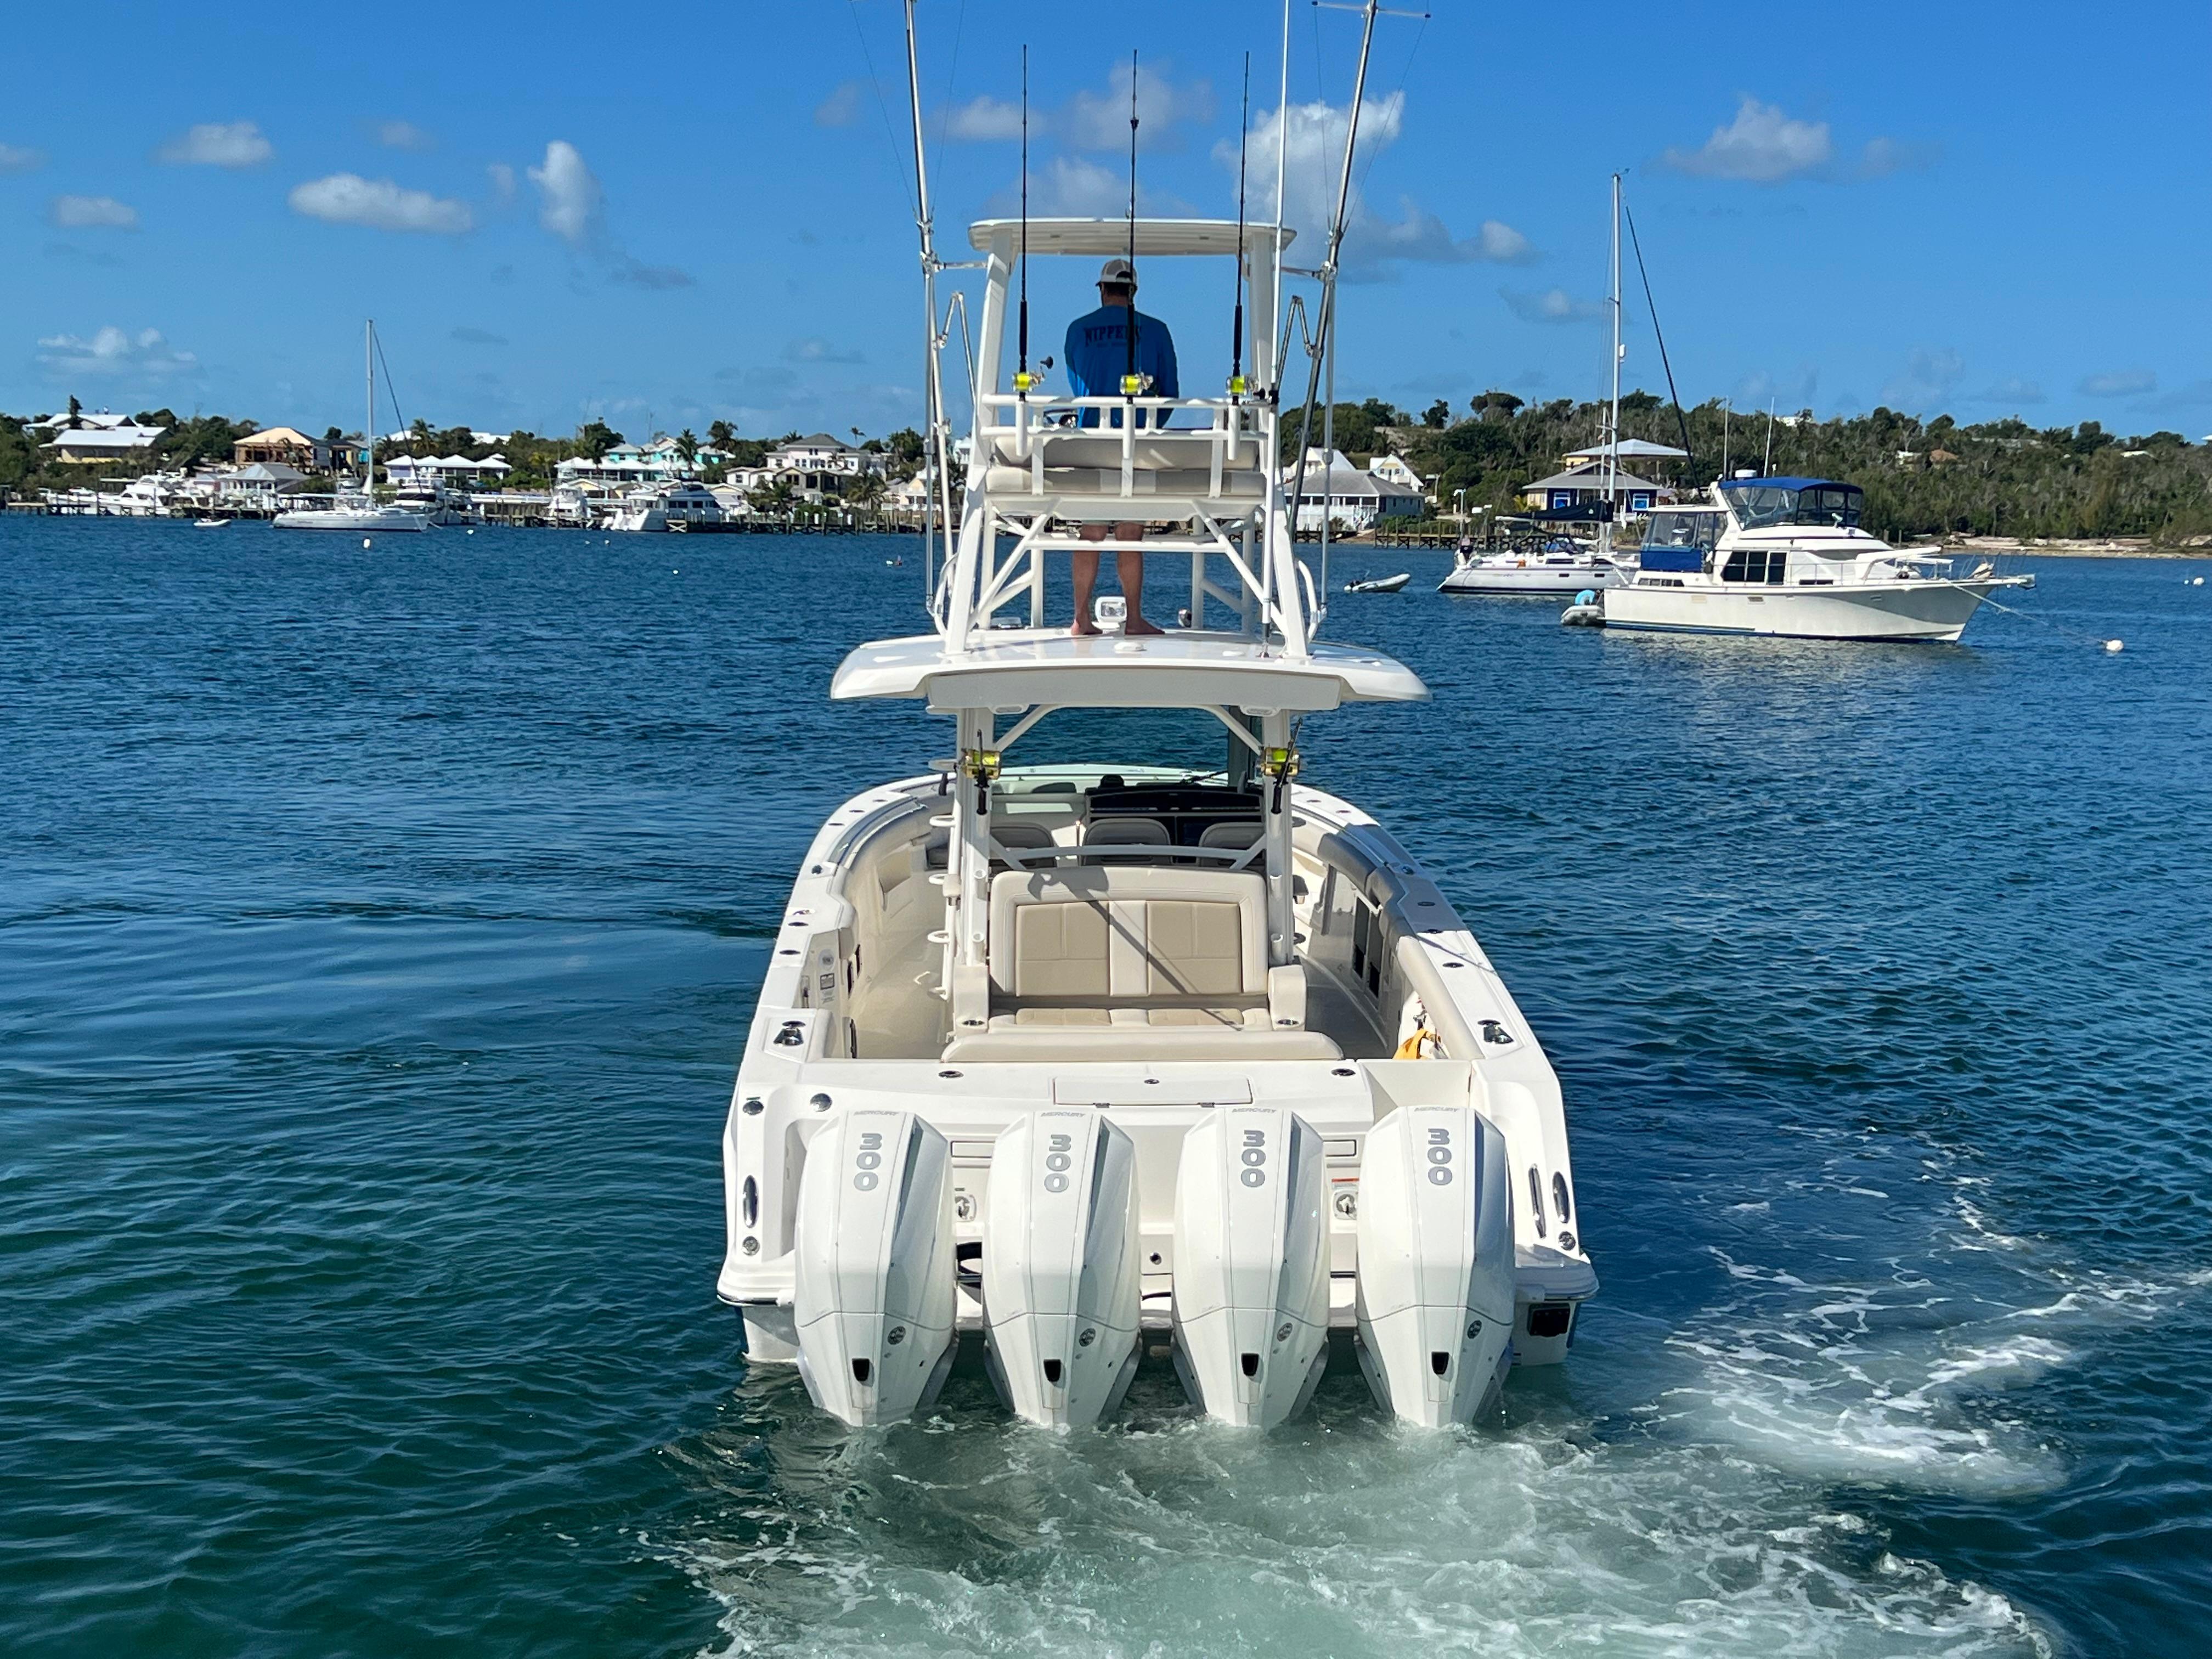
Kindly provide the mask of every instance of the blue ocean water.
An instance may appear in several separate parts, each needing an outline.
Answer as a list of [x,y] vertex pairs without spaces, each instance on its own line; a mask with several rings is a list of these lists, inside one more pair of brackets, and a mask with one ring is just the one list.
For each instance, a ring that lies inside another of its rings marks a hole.
[[826,1426],[787,1371],[750,1371],[711,1285],[720,1250],[717,1135],[751,999],[798,853],[836,802],[941,750],[943,733],[913,706],[830,707],[826,678],[848,643],[918,625],[913,544],[862,538],[646,538],[489,531],[358,542],[159,522],[0,519],[0,1650],[11,1655],[781,1654],[2181,1655],[2201,1651],[2212,1601],[2212,1078],[2200,1011],[2212,1000],[2212,600],[2202,563],[2043,562],[2027,621],[1984,612],[1959,649],[1612,637],[1559,628],[1547,604],[1340,596],[1328,631],[1392,649],[1429,678],[1435,702],[1311,722],[1308,775],[1375,810],[1436,871],[1516,989],[1567,1087],[1585,1229],[1604,1282],[1563,1373],[1515,1379],[1501,1425],[1437,1443],[1378,1422],[1356,1377],[1332,1377],[1307,1420],[1264,1440],[1194,1423],[1165,1375],[1146,1375],[1115,1430],[1062,1441],[1014,1428],[967,1376],[930,1423],[859,1439]]

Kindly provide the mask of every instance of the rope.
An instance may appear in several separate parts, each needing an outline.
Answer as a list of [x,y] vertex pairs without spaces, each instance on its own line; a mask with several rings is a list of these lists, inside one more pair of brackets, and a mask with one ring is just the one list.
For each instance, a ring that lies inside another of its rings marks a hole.
[[[1692,447],[1671,369],[1651,291],[1632,212],[1624,198],[1622,205],[1650,313],[1675,411],[1685,453],[1686,471],[1695,471]],[[1619,433],[1614,433],[1615,462],[1618,459]]]
[[907,187],[906,170],[899,148],[897,136],[888,111],[888,106],[858,13],[858,0],[848,0],[848,11],[857,39],[861,48],[893,159],[897,164],[893,168],[911,210],[918,216],[919,209],[918,200]]

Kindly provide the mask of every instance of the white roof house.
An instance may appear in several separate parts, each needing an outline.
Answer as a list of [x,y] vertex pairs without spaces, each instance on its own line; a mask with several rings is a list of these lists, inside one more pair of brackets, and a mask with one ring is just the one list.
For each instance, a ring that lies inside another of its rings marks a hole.
[[1563,459],[1570,464],[1603,459],[1610,451],[1616,455],[1616,465],[1633,461],[1654,461],[1686,459],[1687,451],[1639,439],[1623,438],[1612,447],[1601,443],[1568,453]]
[[76,427],[60,429],[40,447],[54,453],[57,459],[70,461],[102,461],[131,456],[148,450],[168,428],[165,427],[139,426],[125,422],[105,427]]
[[[1319,532],[1325,512],[1334,528],[1355,532],[1367,529],[1382,519],[1419,516],[1425,504],[1420,490],[1357,467],[1340,451],[1330,451],[1325,465],[1317,453],[1307,455],[1297,529],[1301,532]],[[1284,468],[1284,487],[1286,493],[1297,486],[1295,468]]]
[[626,483],[662,483],[696,479],[706,465],[727,462],[726,454],[709,446],[699,446],[692,460],[685,461],[675,438],[664,437],[647,445],[630,443],[617,444],[597,461],[586,457],[573,457],[556,465],[556,477],[562,481],[596,481]]
[[480,461],[458,455],[441,458],[392,457],[384,464],[387,476],[395,485],[422,483],[466,487],[495,486],[513,468],[496,453]]

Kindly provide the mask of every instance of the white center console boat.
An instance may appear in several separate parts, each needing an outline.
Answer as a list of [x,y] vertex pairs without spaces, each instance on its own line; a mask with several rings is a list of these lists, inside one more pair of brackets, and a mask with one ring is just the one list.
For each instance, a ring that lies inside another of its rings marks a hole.
[[1710,503],[1660,507],[1651,514],[1635,580],[1598,593],[1604,626],[1632,630],[1750,635],[1835,640],[1955,642],[1983,600],[1999,588],[2033,586],[2032,575],[1999,576],[1987,564],[1960,578],[1949,575],[1952,561],[1932,548],[1896,549],[1860,527],[1864,493],[1856,485],[1809,477],[1737,477],[1714,484]]
[[[941,755],[838,807],[800,859],[738,1072],[723,1138],[727,1248],[717,1293],[742,1312],[751,1361],[798,1365],[818,1407],[853,1426],[896,1422],[926,1409],[963,1341],[978,1347],[1008,1409],[1038,1425],[1081,1427],[1112,1413],[1139,1364],[1173,1364],[1198,1408],[1224,1423],[1268,1427],[1299,1413],[1333,1356],[1363,1370],[1382,1409],[1417,1425],[1467,1422],[1490,1410],[1511,1366],[1558,1364],[1596,1279],[1583,1246],[1559,1083],[1523,1015],[1462,918],[1403,846],[1357,805],[1301,781],[1299,731],[1345,704],[1425,699],[1416,674],[1378,652],[1315,640],[1316,590],[1294,549],[1280,477],[1277,399],[1236,378],[1220,398],[1057,397],[1006,369],[1010,282],[1026,255],[1241,258],[1255,386],[1276,386],[1278,264],[1291,233],[1224,222],[1037,220],[973,226],[985,273],[964,504],[927,633],[859,646],[835,673],[833,699],[918,698],[950,728]],[[1048,566],[1079,550],[1140,550],[1158,578],[1188,567],[1190,627],[1161,635],[1078,636],[1046,623]],[[1121,748],[1077,765],[1024,765],[1022,744],[1060,711],[1109,709],[1218,726],[1226,763],[1197,769]],[[1134,520],[1166,528],[1135,542],[1109,529]]]

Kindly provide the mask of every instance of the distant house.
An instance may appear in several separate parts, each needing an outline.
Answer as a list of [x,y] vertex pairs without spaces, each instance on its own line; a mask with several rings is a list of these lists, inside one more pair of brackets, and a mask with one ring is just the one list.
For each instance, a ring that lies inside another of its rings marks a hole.
[[1368,470],[1374,477],[1425,495],[1426,482],[1401,455],[1391,453],[1376,458],[1370,461]]
[[[1325,513],[1333,527],[1353,532],[1363,531],[1385,519],[1420,516],[1424,503],[1419,488],[1403,485],[1375,471],[1358,469],[1341,452],[1330,451],[1325,463],[1316,454],[1306,459],[1297,529],[1301,532],[1319,532]],[[1286,492],[1298,485],[1292,468],[1285,468],[1284,487]]]
[[1610,495],[1618,512],[1628,515],[1646,513],[1662,497],[1662,486],[1615,466],[1608,484],[1607,465],[1597,459],[1534,482],[1524,488],[1522,499],[1528,507],[1541,511],[1561,511],[1605,501]]
[[331,444],[289,427],[279,427],[252,434],[233,444],[233,464],[243,467],[260,464],[281,465],[312,473],[327,473],[332,470],[337,450]]
[[864,450],[824,432],[778,444],[768,451],[761,470],[768,475],[768,483],[787,484],[801,498],[817,503],[833,496],[842,496],[854,480],[864,475],[883,477],[886,471],[885,458],[879,453]]
[[74,463],[110,462],[145,457],[168,428],[165,427],[139,426],[125,421],[105,425],[86,425],[54,427],[55,435],[40,446],[56,460]]
[[296,494],[306,482],[306,474],[284,463],[258,462],[216,475],[214,487],[218,498],[234,504],[265,504],[278,497]]
[[497,489],[512,469],[501,456],[495,454],[479,461],[459,455],[441,458],[389,457],[383,465],[387,477],[395,488],[417,484],[465,489]]
[[726,463],[727,456],[711,447],[699,446],[691,461],[684,459],[676,439],[664,437],[647,445],[619,443],[598,459],[576,456],[556,464],[556,477],[562,482],[595,482],[632,485],[696,479],[707,465]]
[[1686,450],[1635,438],[1624,438],[1613,446],[1600,444],[1566,453],[1562,459],[1571,467],[1585,462],[1605,460],[1609,449],[1614,453],[1617,465],[1632,462],[1649,470],[1655,465],[1663,465],[1688,458]]

